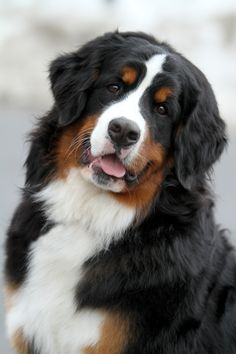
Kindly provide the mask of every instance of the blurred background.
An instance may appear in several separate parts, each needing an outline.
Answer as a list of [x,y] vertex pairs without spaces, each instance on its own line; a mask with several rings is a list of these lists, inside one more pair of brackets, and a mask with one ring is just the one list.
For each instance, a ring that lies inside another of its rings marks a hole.
[[[52,102],[47,76],[48,63],[60,53],[74,50],[90,39],[106,31],[121,30],[136,30],[151,33],[161,40],[167,41],[192,61],[206,74],[214,89],[222,116],[228,124],[229,145],[220,162],[216,165],[213,184],[216,194],[216,213],[217,221],[230,231],[229,236],[236,246],[236,190],[234,186],[236,175],[235,159],[236,155],[236,48],[236,0],[87,0],[0,0],[0,167],[0,278],[2,283],[2,267],[4,260],[3,248],[6,228],[20,195],[20,188],[24,181],[24,172],[22,168],[28,148],[24,142],[28,132],[33,126],[35,119],[49,109]],[[0,354],[11,354],[6,338],[4,324],[3,298],[1,294],[0,301]]]

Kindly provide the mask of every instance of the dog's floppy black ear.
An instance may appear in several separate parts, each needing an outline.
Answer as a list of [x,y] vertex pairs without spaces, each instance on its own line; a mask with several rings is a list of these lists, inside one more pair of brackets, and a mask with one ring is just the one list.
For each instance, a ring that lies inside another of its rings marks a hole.
[[211,87],[204,75],[192,64],[186,60],[183,82],[181,103],[182,113],[182,121],[178,127],[175,139],[175,166],[178,179],[185,188],[190,189],[194,186],[198,178],[204,176],[206,172],[210,169],[212,165],[220,156],[226,144],[225,125],[223,121],[220,117],[215,97]]
[[87,92],[94,82],[96,78],[97,69],[96,64],[92,62],[92,57],[90,51],[85,47],[79,51],[74,53],[62,55],[53,61],[50,66],[49,76],[51,83],[51,87],[55,100],[59,115],[59,119],[58,121],[60,126],[66,126],[78,119],[85,107],[87,99]]

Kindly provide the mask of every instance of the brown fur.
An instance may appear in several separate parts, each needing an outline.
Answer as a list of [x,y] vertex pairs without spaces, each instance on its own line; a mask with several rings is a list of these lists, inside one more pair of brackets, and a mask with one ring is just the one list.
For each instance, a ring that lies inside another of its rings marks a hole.
[[22,354],[29,354],[27,341],[26,340],[24,337],[23,333],[21,329],[18,329],[15,333],[11,339],[11,343],[13,348],[17,353]]
[[169,96],[171,96],[172,92],[172,90],[168,87],[163,87],[161,88],[157,91],[156,91],[154,95],[154,99],[156,103],[162,103],[166,101]]
[[83,120],[83,122],[78,124],[78,123],[72,125],[68,127],[63,131],[61,135],[56,149],[57,169],[56,177],[62,178],[66,177],[69,170],[73,167],[79,167],[79,159],[82,153],[82,148],[81,144],[86,135],[90,135],[96,124],[97,116],[90,116]]
[[138,74],[136,70],[134,68],[127,66],[123,68],[122,73],[122,77],[121,77],[124,83],[129,84],[127,85],[131,85],[134,84],[137,79]]
[[[139,179],[139,183],[130,188],[122,193],[117,194],[113,192],[113,196],[123,204],[129,207],[134,207],[138,209],[145,210],[147,211],[148,207],[150,206],[154,196],[161,188],[161,184],[165,176],[166,169],[170,167],[171,163],[171,159],[167,156],[165,151],[161,144],[153,142],[149,134],[148,135],[138,156],[136,160],[133,164],[130,170],[138,175],[141,174]],[[143,176],[141,171],[144,171]]]
[[122,353],[124,349],[127,342],[129,330],[129,322],[127,318],[120,314],[116,313],[107,314],[103,325],[101,329],[101,334],[100,338],[98,342],[95,346],[89,346],[84,348],[83,353],[86,354],[118,354]]
[[[27,342],[24,337],[21,329],[18,329],[15,333],[10,340],[12,348],[18,353],[21,354],[28,354],[28,346]],[[6,312],[7,312],[11,309],[12,305],[12,299],[13,297],[16,293],[18,289],[18,286],[11,282],[7,282],[5,285],[4,290],[5,300],[5,304]]]
[[9,311],[12,306],[12,298],[15,294],[17,292],[18,286],[15,284],[11,282],[7,282],[4,287],[4,291],[5,305],[6,311]]

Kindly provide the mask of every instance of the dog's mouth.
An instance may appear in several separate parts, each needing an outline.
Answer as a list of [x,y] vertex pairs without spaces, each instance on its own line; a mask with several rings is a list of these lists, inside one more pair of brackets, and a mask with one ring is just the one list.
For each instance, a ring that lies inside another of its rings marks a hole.
[[89,167],[91,168],[95,168],[95,169],[99,168],[103,171],[102,172],[109,176],[116,178],[124,178],[124,177],[126,173],[127,172],[125,167],[121,161],[116,155],[117,154],[107,154],[109,155],[100,156],[95,158],[91,155],[91,162]]
[[99,156],[93,156],[90,149],[87,149],[83,160],[83,164],[87,166],[100,180],[108,181],[109,180],[115,181],[122,180],[128,183],[135,183],[138,179],[138,175],[134,172],[128,170],[124,163],[119,157],[116,153],[112,153],[106,154]]

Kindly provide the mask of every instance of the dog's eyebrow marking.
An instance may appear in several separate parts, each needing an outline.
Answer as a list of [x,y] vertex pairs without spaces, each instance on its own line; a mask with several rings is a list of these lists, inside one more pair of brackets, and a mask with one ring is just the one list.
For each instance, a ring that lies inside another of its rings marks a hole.
[[173,92],[171,88],[167,87],[162,87],[156,91],[154,95],[154,99],[156,103],[161,103],[166,101],[168,97],[170,97],[171,96]]
[[122,70],[121,75],[121,79],[122,77],[123,82],[129,85],[132,85],[137,79],[138,74],[136,69],[130,66],[125,66]]

